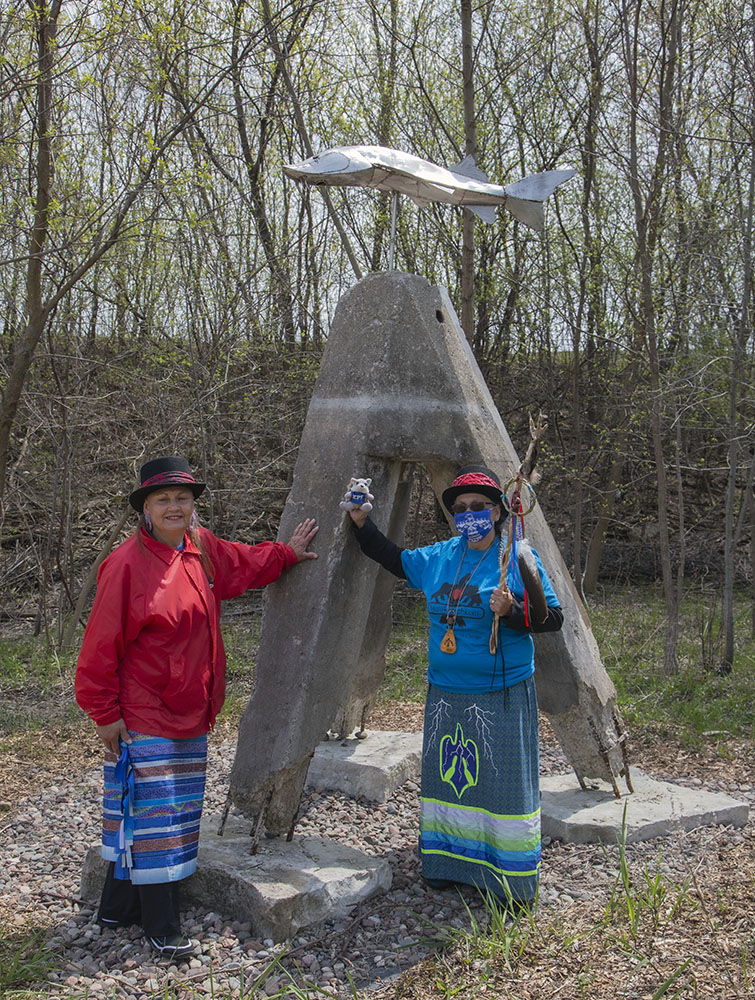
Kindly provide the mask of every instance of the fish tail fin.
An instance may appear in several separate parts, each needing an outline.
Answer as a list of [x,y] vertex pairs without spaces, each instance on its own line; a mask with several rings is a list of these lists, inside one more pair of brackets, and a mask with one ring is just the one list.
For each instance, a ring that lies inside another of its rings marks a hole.
[[542,232],[544,228],[544,214],[542,204],[556,189],[560,185],[574,176],[575,171],[571,169],[544,171],[527,177],[505,187],[507,196],[506,207],[514,217],[536,231]]
[[576,170],[570,169],[568,170],[550,170],[528,176],[512,184],[505,186],[506,193],[511,197],[532,201],[543,202],[555,191],[557,187],[575,175]]

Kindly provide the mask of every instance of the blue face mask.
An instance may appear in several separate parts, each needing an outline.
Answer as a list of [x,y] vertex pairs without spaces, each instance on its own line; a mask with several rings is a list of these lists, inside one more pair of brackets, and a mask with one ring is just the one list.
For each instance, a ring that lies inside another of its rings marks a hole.
[[493,528],[491,509],[487,508],[477,513],[469,510],[462,514],[456,514],[454,517],[457,530],[468,542],[478,542],[485,538]]

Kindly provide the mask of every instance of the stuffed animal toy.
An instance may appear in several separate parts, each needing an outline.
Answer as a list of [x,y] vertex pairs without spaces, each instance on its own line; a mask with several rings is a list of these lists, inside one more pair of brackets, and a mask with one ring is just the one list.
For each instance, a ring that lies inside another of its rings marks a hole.
[[351,478],[348,489],[339,505],[342,510],[351,510],[359,508],[367,512],[371,511],[374,508],[371,502],[375,497],[368,491],[372,481],[371,478]]

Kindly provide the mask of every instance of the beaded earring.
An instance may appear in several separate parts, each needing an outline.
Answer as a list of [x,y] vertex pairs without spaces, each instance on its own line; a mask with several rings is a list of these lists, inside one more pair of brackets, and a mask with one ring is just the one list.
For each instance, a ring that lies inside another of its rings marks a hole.
[[197,520],[195,511],[192,511],[189,526],[189,530],[190,532],[195,530],[197,525]]
[[150,534],[152,531],[152,523],[151,518],[149,512],[145,511],[144,514],[144,519],[145,525],[147,529]]

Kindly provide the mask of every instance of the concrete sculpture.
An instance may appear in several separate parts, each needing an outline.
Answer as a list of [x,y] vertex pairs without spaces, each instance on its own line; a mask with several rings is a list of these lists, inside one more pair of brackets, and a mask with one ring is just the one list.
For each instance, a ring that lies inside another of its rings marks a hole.
[[295,180],[313,185],[365,187],[396,194],[406,194],[420,207],[434,201],[468,208],[489,224],[495,222],[495,208],[502,205],[519,221],[538,232],[544,229],[543,203],[559,185],[573,176],[574,170],[551,170],[532,175],[507,186],[492,184],[470,156],[449,169],[405,152],[380,146],[359,145],[335,147],[298,164],[284,165],[284,172]]
[[[451,481],[459,463],[480,462],[499,471],[505,481],[520,464],[445,291],[414,275],[392,272],[368,276],[346,293],[338,304],[303,433],[293,484],[282,518],[280,535],[285,538],[308,511],[316,510],[321,529],[314,546],[321,556],[302,574],[290,574],[268,588],[258,656],[256,686],[242,719],[230,784],[230,800],[272,836],[293,828],[311,755],[330,727],[343,735],[363,726],[374,703],[384,671],[384,653],[390,629],[393,577],[361,555],[339,504],[345,477],[357,474],[371,477],[376,503],[372,516],[383,532],[401,542],[408,509],[413,463],[424,463],[437,496]],[[563,631],[537,637],[536,678],[539,701],[581,783],[589,776],[611,781],[618,795],[617,775],[629,776],[614,686],[604,669],[586,617],[539,505],[528,518],[527,532],[541,556],[565,610]]]

